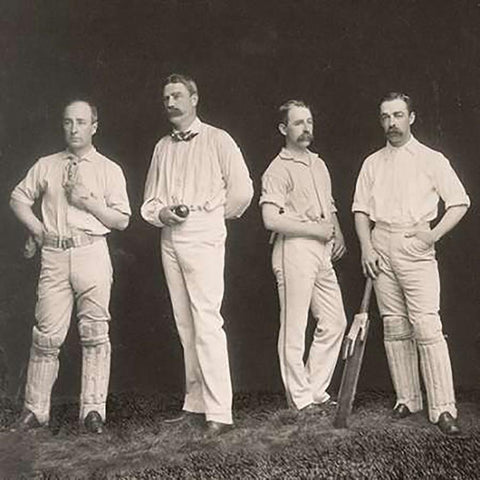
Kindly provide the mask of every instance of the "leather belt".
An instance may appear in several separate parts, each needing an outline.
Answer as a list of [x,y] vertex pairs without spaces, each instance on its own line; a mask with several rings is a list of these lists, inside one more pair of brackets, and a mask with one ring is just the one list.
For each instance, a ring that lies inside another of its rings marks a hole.
[[84,246],[92,244],[106,237],[99,235],[79,234],[71,237],[54,236],[50,235],[45,236],[43,240],[43,246],[46,246],[66,250],[71,248],[75,248]]
[[375,222],[375,228],[386,231],[390,233],[397,233],[419,231],[426,231],[430,230],[430,226],[428,222],[424,222],[408,224],[391,224],[384,222]]

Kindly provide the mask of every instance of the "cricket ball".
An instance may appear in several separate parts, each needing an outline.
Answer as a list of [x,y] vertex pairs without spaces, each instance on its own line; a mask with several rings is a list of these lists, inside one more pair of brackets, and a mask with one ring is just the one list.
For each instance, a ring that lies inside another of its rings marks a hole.
[[190,212],[189,207],[183,204],[179,204],[181,205],[178,205],[173,208],[173,212],[178,216],[182,218],[184,218],[188,216]]

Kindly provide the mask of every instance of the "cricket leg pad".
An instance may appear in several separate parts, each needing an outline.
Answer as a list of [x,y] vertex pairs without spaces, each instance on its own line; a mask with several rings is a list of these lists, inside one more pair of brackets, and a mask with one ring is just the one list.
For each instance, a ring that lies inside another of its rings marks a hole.
[[429,418],[432,423],[437,423],[440,415],[445,412],[449,412],[454,419],[457,417],[451,363],[447,344],[442,332],[442,326],[438,315],[425,315],[417,320],[414,325],[416,338],[420,356],[420,364],[427,395],[429,410]]
[[80,407],[79,418],[82,423],[90,411],[95,411],[99,413],[104,422],[106,418],[106,404],[110,372],[111,348],[108,332],[109,326],[108,321],[88,321],[84,320],[79,322],[79,329],[82,348],[82,373]]
[[28,367],[25,394],[25,408],[34,413],[37,419],[40,424],[48,424],[50,412],[51,394],[53,386],[58,376],[59,364],[58,356],[60,347],[63,342],[63,338],[43,334],[37,327],[33,327],[32,342]]
[[421,410],[423,406],[419,374],[418,354],[417,347],[412,327],[407,318],[402,316],[386,316],[383,318],[384,324],[384,342],[387,358],[392,379],[397,398],[395,407],[401,404],[405,405],[412,413]]

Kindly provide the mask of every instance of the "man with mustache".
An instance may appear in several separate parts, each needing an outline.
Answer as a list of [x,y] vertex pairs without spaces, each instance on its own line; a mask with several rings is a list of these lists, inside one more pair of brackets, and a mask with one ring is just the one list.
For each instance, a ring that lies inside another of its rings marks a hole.
[[172,303],[174,315],[184,354],[185,370],[185,398],[182,413],[169,422],[190,422],[197,417],[206,417],[206,437],[219,435],[232,428],[232,394],[226,336],[222,327],[224,322],[220,312],[224,289],[224,261],[226,233],[225,219],[239,218],[249,205],[253,194],[252,183],[240,149],[227,132],[202,122],[197,116],[198,92],[196,83],[186,75],[172,74],[163,82],[163,102],[167,116],[174,129],[156,144],[147,178],[141,214],[146,221],[161,229],[161,251],[163,267]]
[[[67,103],[63,112],[63,127],[66,149],[58,153],[40,158],[12,192],[10,205],[14,213],[31,234],[31,247],[41,249],[41,268],[37,294],[37,300],[26,386],[24,412],[11,430],[26,431],[49,423],[51,392],[59,371],[59,351],[66,337],[75,304],[79,335],[82,346],[82,375],[79,418],[83,429],[94,434],[102,433],[106,415],[106,403],[110,371],[109,304],[113,272],[105,236],[113,229],[124,230],[128,225],[131,212],[127,195],[125,179],[120,167],[99,153],[92,144],[98,125],[97,108],[88,100],[79,98]],[[37,216],[32,207],[37,201],[41,201],[41,217]]]
[[[411,127],[415,119],[411,99],[403,93],[391,92],[380,101],[380,122],[387,138],[386,146],[368,157],[363,164],[357,182],[353,205],[356,229],[361,245],[363,273],[374,279],[377,301],[384,325],[384,341],[388,362],[397,399],[393,412],[393,418],[403,418],[422,409],[422,397],[419,375],[419,359],[428,401],[429,419],[448,435],[459,434],[450,358],[439,315],[440,299],[439,273],[435,256],[435,243],[455,226],[465,214],[470,204],[469,198],[449,162],[442,154],[427,147],[413,137]],[[430,224],[438,215],[437,207],[440,197],[445,203],[446,212],[432,230]]]
[[[276,277],[280,304],[280,327],[278,341],[278,352],[282,377],[289,406],[300,411],[314,411],[318,406],[331,403],[327,390],[334,371],[346,325],[346,321],[341,293],[332,263],[342,257],[346,250],[331,190],[331,183],[327,167],[320,157],[308,149],[313,140],[313,120],[310,108],[301,100],[289,100],[279,108],[280,121],[278,127],[280,132],[285,138],[285,146],[271,163],[263,175],[260,203],[265,227],[272,232],[275,239],[272,255],[272,267]],[[317,323],[306,364],[303,361],[305,346],[305,335],[310,307]]]

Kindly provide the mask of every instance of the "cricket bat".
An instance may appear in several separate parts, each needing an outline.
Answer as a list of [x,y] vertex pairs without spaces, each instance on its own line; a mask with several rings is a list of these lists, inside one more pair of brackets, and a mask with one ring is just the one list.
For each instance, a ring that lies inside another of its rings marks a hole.
[[348,334],[345,336],[342,347],[342,357],[345,361],[343,373],[338,398],[338,402],[335,417],[333,423],[335,428],[347,428],[347,420],[352,410],[354,400],[365,348],[369,325],[368,312],[372,289],[372,279],[368,278],[366,282],[362,301],[359,312],[355,315]]

